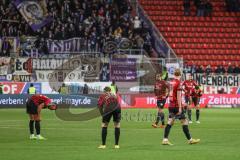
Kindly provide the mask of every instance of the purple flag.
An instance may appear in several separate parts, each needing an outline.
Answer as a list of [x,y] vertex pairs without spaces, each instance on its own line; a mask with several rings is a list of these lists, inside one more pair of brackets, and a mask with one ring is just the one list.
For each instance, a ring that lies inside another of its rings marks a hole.
[[16,7],[24,18],[34,31],[38,30],[39,29],[52,21],[52,19],[49,15],[47,11],[46,2],[45,0],[14,0],[14,3]]

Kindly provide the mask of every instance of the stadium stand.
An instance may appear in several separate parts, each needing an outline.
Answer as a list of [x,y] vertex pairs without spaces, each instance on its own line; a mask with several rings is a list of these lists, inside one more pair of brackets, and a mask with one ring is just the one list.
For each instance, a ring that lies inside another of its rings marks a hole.
[[144,9],[151,19],[155,24],[178,56],[183,58],[188,64],[201,65],[205,67],[210,64],[211,66],[215,67],[222,64],[225,68],[230,63],[235,66],[239,65],[240,57],[240,12],[228,12],[230,9],[226,9],[226,5],[224,0],[213,0],[211,1],[213,8],[211,16],[197,16],[197,10],[192,1],[190,7],[190,16],[184,16],[184,5],[183,7],[184,0],[161,0],[157,1],[153,0],[140,0],[140,4],[142,5]]
[[[62,40],[78,37],[85,39],[90,48],[97,48],[101,52],[103,48],[103,43],[109,40],[114,40],[119,41],[119,39],[124,38],[130,39],[134,43],[133,48],[138,48],[143,47],[138,45],[138,41],[148,41],[148,34],[141,32],[142,25],[139,21],[132,13],[132,8],[128,0],[104,0],[100,1],[94,0],[47,0],[47,8],[50,15],[53,19],[53,21],[39,30],[34,32],[15,7],[10,1],[5,0],[0,2],[0,37],[20,37],[21,41],[25,37],[32,36],[38,39],[36,46],[41,49],[41,42],[47,39]],[[4,55],[2,50],[1,56],[9,56],[9,53]]]

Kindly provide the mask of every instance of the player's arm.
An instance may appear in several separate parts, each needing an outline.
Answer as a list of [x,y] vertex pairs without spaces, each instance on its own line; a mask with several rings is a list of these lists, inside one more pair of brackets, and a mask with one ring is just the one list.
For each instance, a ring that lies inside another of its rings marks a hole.
[[177,93],[177,101],[179,108],[179,113],[183,112],[182,111],[182,107],[181,96],[181,90],[178,90]]
[[195,81],[193,81],[193,83],[194,87],[198,86],[197,82]]
[[99,110],[99,111],[102,116],[103,112],[103,107],[104,101],[103,96],[100,96],[98,100],[98,105],[97,103]]
[[182,88],[180,84],[179,83],[177,90],[177,101],[179,108],[179,114],[183,113],[182,112]]
[[157,91],[156,84],[154,86],[154,91],[155,97],[157,95]]
[[53,101],[51,99],[46,96],[43,96],[42,98],[44,102],[44,108],[45,108]]
[[38,110],[37,108],[38,114],[40,114],[42,109],[43,109],[45,105],[46,104],[42,103],[38,105]]
[[186,85],[186,81],[184,81],[182,85],[184,93],[187,93],[188,92],[187,89]]
[[199,95],[198,93],[199,97],[201,97],[203,93],[201,89],[199,89]]
[[166,97],[167,99],[170,93],[170,85],[168,83],[166,86]]

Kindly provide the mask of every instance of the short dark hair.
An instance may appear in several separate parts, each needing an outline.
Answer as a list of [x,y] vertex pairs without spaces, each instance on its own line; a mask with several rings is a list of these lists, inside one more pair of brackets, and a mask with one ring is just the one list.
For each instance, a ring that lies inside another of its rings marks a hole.
[[104,88],[104,92],[110,92],[111,90],[111,88],[107,86]]
[[195,86],[195,89],[200,89],[200,86]]

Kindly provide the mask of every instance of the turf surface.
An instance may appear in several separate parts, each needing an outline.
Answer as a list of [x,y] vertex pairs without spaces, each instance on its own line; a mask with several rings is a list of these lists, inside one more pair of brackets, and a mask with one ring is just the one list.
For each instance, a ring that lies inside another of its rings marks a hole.
[[[155,115],[156,110],[132,110],[134,109],[123,110],[123,115],[120,143],[121,148],[119,150],[113,149],[114,143],[114,133],[112,122],[108,130],[107,145],[107,149],[101,150],[96,148],[100,143],[100,118],[85,122],[68,122],[60,120],[56,117],[54,112],[47,110],[42,112],[42,135],[49,139],[45,141],[29,140],[28,127],[28,119],[24,109],[0,109],[0,160],[49,160],[53,159],[60,160],[114,160],[150,160],[163,159],[170,160],[174,159],[195,160],[204,160],[208,159],[215,160],[236,160],[240,159],[240,109],[203,109],[201,112],[201,124],[194,123],[190,125],[190,130],[193,137],[201,139],[201,143],[196,145],[188,145],[178,121],[172,129],[169,137],[174,146],[163,146],[160,144],[163,136],[163,129],[158,128],[156,129],[151,128],[151,122]],[[86,110],[81,109],[81,112]],[[193,114],[193,119],[196,117]]]

